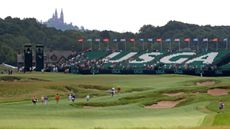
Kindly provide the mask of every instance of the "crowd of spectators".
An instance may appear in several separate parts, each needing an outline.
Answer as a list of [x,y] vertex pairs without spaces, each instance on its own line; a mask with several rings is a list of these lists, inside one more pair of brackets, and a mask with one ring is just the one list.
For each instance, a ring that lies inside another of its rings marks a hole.
[[[71,57],[65,62],[60,64],[52,65],[47,65],[46,67],[46,71],[57,72],[65,72],[67,73],[74,69],[77,70],[140,70],[138,69],[145,70],[192,70],[197,70],[195,69],[202,70],[215,70],[217,67],[214,65],[208,64],[210,65],[192,65],[183,63],[181,64],[164,64],[160,62],[159,61],[158,59],[147,63],[143,63],[135,64],[130,63],[130,61],[134,60],[136,58],[130,58],[129,60],[125,60],[120,62],[109,62],[105,60],[104,61],[104,57],[100,58],[89,58],[86,53],[87,52],[79,52],[81,53],[77,53]],[[107,54],[109,54],[113,52],[107,51]]]

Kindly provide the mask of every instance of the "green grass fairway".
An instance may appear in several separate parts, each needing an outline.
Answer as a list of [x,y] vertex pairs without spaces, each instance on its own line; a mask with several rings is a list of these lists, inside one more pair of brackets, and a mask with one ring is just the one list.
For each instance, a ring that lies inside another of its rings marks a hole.
[[[79,75],[55,73],[26,73],[28,74],[0,75],[0,129],[157,129],[161,128],[174,129],[185,129],[189,128],[194,129],[226,129],[230,128],[230,95],[218,96],[213,96],[206,94],[207,90],[217,88],[225,89],[229,91],[230,87],[230,77],[203,77],[183,75],[94,75]],[[154,104],[162,100],[181,100],[185,100],[173,108],[161,109],[149,109],[143,107]],[[43,105],[39,102],[37,105],[33,105],[31,101],[32,96],[36,96],[39,98],[44,95],[49,95],[49,105]],[[121,87],[121,92],[112,97],[107,91],[113,87]],[[77,101],[73,103],[67,100],[67,96],[72,90],[77,96]],[[215,84],[207,86],[197,86],[195,82],[201,82],[204,81],[214,81]],[[225,107],[223,111],[218,110],[218,101],[222,99],[225,103]],[[179,96],[167,96],[163,93],[175,93],[177,92],[184,92]],[[62,96],[58,105],[54,99],[56,93],[58,93]],[[87,103],[85,97],[89,93],[92,98]]]

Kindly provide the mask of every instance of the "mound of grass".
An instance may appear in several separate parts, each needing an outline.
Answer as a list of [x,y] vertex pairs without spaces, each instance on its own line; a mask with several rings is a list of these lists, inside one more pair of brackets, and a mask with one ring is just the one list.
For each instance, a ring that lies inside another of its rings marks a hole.
[[22,79],[21,77],[13,76],[0,76],[0,81],[10,81],[8,82],[14,81],[18,81]]
[[149,90],[152,88],[131,88],[133,89],[129,89],[124,92],[136,92]]
[[48,82],[49,80],[42,79],[38,78],[31,77],[27,79],[30,79],[28,80],[37,81],[44,81]]
[[98,85],[89,85],[81,84],[79,85],[78,86],[78,87],[86,89],[90,89],[103,90],[107,90],[110,88]]
[[85,86],[79,85],[81,86],[77,85],[76,86],[70,85],[72,86],[65,86],[66,90],[67,89],[69,93],[74,93],[78,97],[83,98],[81,97],[86,97],[86,95],[90,94],[92,96],[104,96],[108,94],[105,92],[105,90],[107,88],[101,87],[100,89],[100,86],[84,85]]

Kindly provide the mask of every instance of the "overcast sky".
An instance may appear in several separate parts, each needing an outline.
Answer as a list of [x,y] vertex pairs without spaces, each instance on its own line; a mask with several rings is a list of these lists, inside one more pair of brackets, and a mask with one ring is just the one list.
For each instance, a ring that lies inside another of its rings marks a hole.
[[138,31],[142,25],[149,24],[156,26],[162,26],[166,24],[169,20],[175,20],[190,23],[202,25],[230,25],[230,0],[0,0],[0,17],[4,18],[8,16],[24,18],[33,17],[40,21],[47,21],[52,15],[57,8],[59,14],[63,7],[65,22],[68,23],[72,22],[75,25],[79,26],[83,26],[87,29],[107,30],[111,30],[121,32],[131,31],[132,32],[138,32]]

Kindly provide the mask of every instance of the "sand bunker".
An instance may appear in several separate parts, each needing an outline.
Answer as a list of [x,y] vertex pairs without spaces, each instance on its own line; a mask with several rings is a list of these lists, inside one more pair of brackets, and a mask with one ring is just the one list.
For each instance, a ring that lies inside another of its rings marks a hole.
[[228,90],[226,89],[211,89],[210,91],[209,89],[207,93],[210,95],[214,96],[218,96],[227,95],[228,94]]
[[202,82],[197,82],[196,85],[199,86],[210,86],[216,84],[216,82],[214,81],[206,81]]
[[178,101],[160,101],[156,104],[154,104],[150,106],[145,106],[145,108],[153,108],[157,109],[166,108],[173,108],[174,107],[181,102],[185,100],[180,100]]
[[184,95],[184,92],[180,92],[176,93],[164,93],[163,95],[169,96],[172,97],[183,95]]

